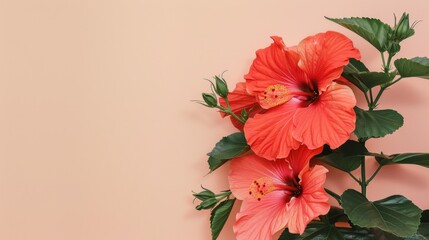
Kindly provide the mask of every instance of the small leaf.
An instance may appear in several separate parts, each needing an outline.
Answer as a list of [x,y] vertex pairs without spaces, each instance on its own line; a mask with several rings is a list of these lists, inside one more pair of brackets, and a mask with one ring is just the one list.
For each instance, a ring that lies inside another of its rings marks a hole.
[[327,19],[332,21],[340,25],[349,29],[365,39],[381,52],[387,51],[388,40],[389,42],[389,36],[392,31],[391,27],[378,19],[366,18],[358,18],[352,17],[354,18],[344,18],[340,19],[328,18]]
[[215,146],[212,151],[208,155],[210,156],[208,161],[210,170],[213,171],[221,166],[230,159],[238,156],[250,148],[247,143],[243,132],[237,132],[221,139]]
[[356,169],[360,166],[361,162],[365,157],[365,155],[368,151],[361,143],[351,140],[349,140],[331,153],[327,155],[315,158],[325,163],[338,169],[346,172],[350,172]]
[[357,74],[363,72],[367,72],[369,71],[367,67],[360,61],[353,58],[349,59],[349,64],[344,67],[342,75],[345,78],[354,85],[359,88],[362,92],[366,92],[369,90],[365,84],[358,78]]
[[402,196],[396,195],[377,201],[371,202],[367,200],[365,196],[355,190],[349,189],[342,194],[342,205],[344,208],[345,212],[353,224],[363,227],[371,228],[376,227],[382,230],[396,235],[400,237],[410,237],[416,234],[420,222],[421,210],[409,200]]
[[212,233],[212,240],[216,240],[219,235],[229,216],[235,201],[235,199],[229,199],[222,202],[212,210],[210,220],[210,225]]
[[417,77],[429,79],[429,58],[425,57],[416,57],[411,59],[400,58],[402,59],[397,59],[394,63],[396,68],[399,73],[403,78],[408,77]]
[[394,164],[411,164],[423,166],[425,167],[429,167],[429,153],[404,153],[402,154],[395,154],[388,156],[380,157],[382,156],[376,157],[376,158],[379,163],[383,165]]
[[353,59],[355,58],[350,58],[349,60],[349,64],[344,68],[344,72],[347,73],[365,72],[369,72],[369,70],[364,64],[364,63],[359,60]]
[[354,109],[356,113],[356,127],[354,133],[359,138],[376,138],[383,137],[394,132],[402,126],[404,121],[402,116],[398,112],[389,109],[385,110],[380,110],[366,111],[356,107]]
[[356,74],[358,79],[360,79],[363,83],[363,84],[369,88],[373,88],[373,87],[385,84],[393,80],[394,76],[383,72],[362,72]]

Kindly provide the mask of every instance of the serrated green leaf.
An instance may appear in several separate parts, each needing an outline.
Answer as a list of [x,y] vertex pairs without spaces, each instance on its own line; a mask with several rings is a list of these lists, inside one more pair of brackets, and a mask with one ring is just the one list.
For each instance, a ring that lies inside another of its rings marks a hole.
[[360,143],[352,140],[348,140],[342,145],[337,149],[336,149],[331,153],[327,155],[318,157],[316,158],[323,162],[338,169],[346,172],[350,172],[356,169],[360,166],[361,162],[365,157],[364,155],[368,152],[366,148]]
[[210,224],[212,235],[212,240],[216,240],[219,235],[229,216],[235,201],[235,199],[229,199],[220,203],[212,210],[210,220]]
[[429,58],[425,57],[414,57],[416,58],[409,59],[403,58],[395,60],[394,64],[401,77],[405,78],[406,77],[417,77],[429,79]]
[[402,126],[404,121],[402,116],[398,112],[389,109],[385,110],[380,110],[366,111],[356,107],[354,109],[356,113],[356,127],[354,133],[359,138],[376,138],[383,137],[394,132]]
[[217,143],[213,149],[209,154],[209,159],[208,161],[210,170],[213,171],[221,166],[230,159],[238,156],[250,148],[247,143],[243,132],[238,132],[225,137],[224,137]]
[[378,19],[368,18],[358,18],[352,17],[354,18],[341,18],[343,19],[327,18],[327,19],[332,21],[354,32],[365,39],[381,52],[387,51],[387,46],[389,41],[389,37],[392,31],[391,27]]
[[353,224],[358,226],[371,228],[375,227],[400,237],[410,237],[416,234],[420,223],[421,210],[409,200],[402,196],[396,195],[377,201],[371,202],[364,196],[355,190],[349,189],[344,192],[341,197],[345,212]]

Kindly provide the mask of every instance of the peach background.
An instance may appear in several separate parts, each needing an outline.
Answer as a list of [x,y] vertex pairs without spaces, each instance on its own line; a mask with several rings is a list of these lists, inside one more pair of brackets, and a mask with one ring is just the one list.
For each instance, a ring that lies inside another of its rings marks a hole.
[[[217,191],[227,188],[226,176],[228,167],[207,176],[206,154],[221,137],[234,131],[229,122],[220,120],[216,112],[189,101],[199,98],[201,92],[210,90],[204,79],[228,70],[225,76],[231,87],[247,72],[256,50],[270,43],[269,35],[282,35],[288,45],[293,45],[306,36],[331,29],[348,34],[361,50],[365,61],[376,70],[380,65],[379,56],[369,45],[348,31],[326,20],[322,16],[373,16],[392,23],[392,13],[410,12],[412,20],[425,20],[417,26],[417,35],[404,43],[401,57],[428,56],[429,18],[427,1],[346,1],[342,0],[320,1],[229,1],[85,0],[0,0],[0,240],[66,240],[209,239],[209,213],[193,211],[191,190],[198,191],[201,184]],[[406,79],[385,94],[380,108],[394,107],[405,116],[405,127],[382,140],[370,140],[369,150],[389,153],[406,152],[429,152],[427,123],[429,98],[429,81],[420,79]],[[428,209],[429,176],[427,169],[411,166],[397,166],[384,169],[369,190],[369,198],[378,199],[394,193],[404,194],[421,207]],[[330,178],[328,186],[339,191],[355,184],[332,170],[335,179]],[[219,239],[233,239],[230,220],[227,225]]]

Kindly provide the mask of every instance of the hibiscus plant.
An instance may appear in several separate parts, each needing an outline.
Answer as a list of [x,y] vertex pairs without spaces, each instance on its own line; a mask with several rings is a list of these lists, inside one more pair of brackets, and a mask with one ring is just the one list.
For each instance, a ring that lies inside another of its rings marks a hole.
[[[280,240],[295,239],[429,239],[429,210],[423,211],[404,196],[394,195],[379,200],[367,199],[367,188],[382,168],[387,165],[398,164],[414,164],[429,168],[429,153],[415,153],[387,154],[370,152],[365,146],[366,141],[372,138],[380,138],[392,133],[403,125],[403,117],[395,110],[377,108],[384,91],[403,79],[411,77],[429,78],[429,58],[422,57],[394,59],[395,55],[400,51],[402,41],[414,35],[415,23],[410,25],[408,14],[404,13],[400,19],[391,26],[377,19],[369,18],[326,18],[360,35],[380,52],[382,67],[381,71],[371,71],[360,61],[361,55],[349,38],[337,32],[329,31],[304,38],[297,46],[287,47],[280,37],[274,36],[270,45],[257,51],[256,56],[244,81],[237,84],[234,90],[230,91],[222,75],[215,76],[211,84],[212,93],[203,93],[201,104],[219,110],[222,117],[229,117],[238,131],[221,139],[209,154],[208,162],[211,173],[228,161],[230,169],[228,178],[230,189],[217,194],[206,188],[193,195],[200,201],[196,210],[210,209],[211,213],[210,223],[213,240],[217,238],[230,214],[232,207],[238,200],[242,202],[239,213],[235,217],[234,232],[237,240],[270,240],[276,232],[283,230]],[[349,189],[342,193],[336,193],[324,187],[328,171],[326,165],[339,169],[355,180],[360,185],[360,191]],[[367,110],[356,107],[356,100],[352,87],[365,96]],[[378,167],[373,173],[368,174],[365,161],[377,161]],[[340,207],[331,206],[328,202],[331,197]],[[351,172],[360,168],[360,177]]]

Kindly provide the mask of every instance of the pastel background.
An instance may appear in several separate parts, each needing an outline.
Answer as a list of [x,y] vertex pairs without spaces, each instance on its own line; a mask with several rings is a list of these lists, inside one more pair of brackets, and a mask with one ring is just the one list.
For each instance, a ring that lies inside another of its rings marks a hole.
[[[0,240],[125,240],[210,239],[209,212],[195,212],[191,192],[200,190],[200,185],[219,191],[229,188],[226,181],[228,166],[209,176],[205,155],[221,137],[235,131],[228,121],[219,119],[219,114],[189,101],[200,98],[200,93],[210,89],[205,79],[228,70],[224,75],[232,88],[247,72],[256,50],[269,44],[271,35],[281,35],[288,46],[296,44],[304,37],[327,30],[336,30],[348,35],[361,50],[364,60],[374,69],[380,69],[379,55],[365,42],[352,33],[328,21],[323,17],[372,16],[393,24],[393,13],[409,12],[412,20],[423,20],[416,28],[416,35],[403,43],[402,57],[429,56],[429,3],[423,0],[395,1],[349,1],[341,0],[319,1],[299,0],[265,1],[189,0],[173,1],[145,0],[0,0]],[[396,108],[405,118],[405,126],[385,139],[369,141],[369,149],[376,152],[394,153],[405,152],[428,152],[429,81],[421,79],[405,79],[385,94],[380,108]],[[404,194],[422,208],[429,209],[429,169],[411,166],[393,166],[384,168],[368,190],[369,198],[374,200],[393,194]],[[339,192],[349,186],[358,187],[333,169],[328,185]],[[219,239],[224,240],[234,239],[230,220]]]

